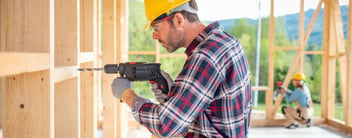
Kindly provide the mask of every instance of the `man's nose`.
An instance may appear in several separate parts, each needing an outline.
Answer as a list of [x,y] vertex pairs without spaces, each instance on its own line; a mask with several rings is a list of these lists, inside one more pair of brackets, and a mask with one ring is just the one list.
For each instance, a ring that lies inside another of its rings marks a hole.
[[153,32],[153,39],[156,39],[154,40],[159,39],[159,37],[157,33],[155,32]]

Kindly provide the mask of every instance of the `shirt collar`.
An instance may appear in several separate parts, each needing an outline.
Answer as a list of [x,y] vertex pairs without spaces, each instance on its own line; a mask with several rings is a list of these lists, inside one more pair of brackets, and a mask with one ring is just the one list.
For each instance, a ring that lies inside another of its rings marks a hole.
[[191,55],[193,51],[196,47],[200,43],[209,35],[211,31],[215,29],[220,28],[220,26],[219,22],[215,22],[209,25],[200,33],[196,36],[196,37],[187,48],[186,47],[185,53],[188,57],[191,56]]

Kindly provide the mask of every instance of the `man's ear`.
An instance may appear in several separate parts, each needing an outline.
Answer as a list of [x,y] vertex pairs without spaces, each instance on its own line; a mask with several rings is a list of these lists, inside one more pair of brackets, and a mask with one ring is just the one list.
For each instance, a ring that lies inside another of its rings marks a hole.
[[185,22],[185,19],[181,13],[177,13],[174,15],[174,19],[173,22],[175,27],[183,27]]

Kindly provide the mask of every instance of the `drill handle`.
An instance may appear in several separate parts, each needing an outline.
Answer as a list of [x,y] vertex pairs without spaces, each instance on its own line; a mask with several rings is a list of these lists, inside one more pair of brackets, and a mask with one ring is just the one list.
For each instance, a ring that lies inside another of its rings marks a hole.
[[162,77],[160,77],[150,80],[151,83],[156,83],[158,87],[158,89],[162,90],[163,93],[167,95],[168,95],[169,89],[168,83],[167,82],[165,78],[160,75]]

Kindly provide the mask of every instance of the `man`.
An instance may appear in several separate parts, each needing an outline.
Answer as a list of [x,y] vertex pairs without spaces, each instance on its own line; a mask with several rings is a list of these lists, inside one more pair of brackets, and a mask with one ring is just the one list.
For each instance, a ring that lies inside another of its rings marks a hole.
[[284,88],[281,89],[281,94],[285,94],[285,98],[290,102],[295,101],[297,105],[297,109],[296,109],[292,107],[283,106],[282,108],[282,112],[285,116],[289,124],[286,128],[291,129],[299,127],[298,122],[302,124],[306,124],[307,127],[311,127],[312,124],[311,117],[313,114],[313,105],[310,92],[308,88],[304,82],[306,77],[305,76],[302,72],[297,72],[292,79],[292,82],[296,89],[292,92],[291,90]]
[[153,39],[157,40],[171,53],[182,47],[186,48],[185,53],[187,57],[186,61],[182,70],[174,82],[167,74],[163,72],[163,76],[169,82],[170,90],[167,96],[161,94],[160,90],[153,85],[152,89],[158,100],[163,104],[157,104],[153,103],[147,99],[137,96],[131,88],[128,80],[120,78],[115,79],[112,85],[112,89],[115,97],[122,100],[131,107],[135,119],[155,135],[162,137],[170,137],[178,135],[182,135],[186,137],[247,137],[250,122],[251,106],[250,100],[251,96],[250,74],[247,59],[241,45],[238,40],[232,37],[220,29],[219,23],[215,22],[205,27],[199,20],[197,14],[197,6],[195,0],[145,0],[146,15],[148,20],[147,28],[150,25],[153,32]]

